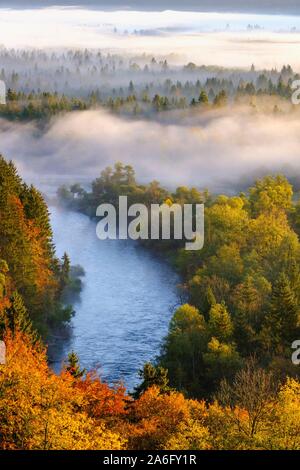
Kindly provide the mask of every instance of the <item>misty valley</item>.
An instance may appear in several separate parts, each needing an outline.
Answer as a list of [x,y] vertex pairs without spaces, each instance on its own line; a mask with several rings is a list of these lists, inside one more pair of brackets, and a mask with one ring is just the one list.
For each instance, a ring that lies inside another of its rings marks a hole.
[[[300,375],[298,351],[293,346],[300,338],[300,64],[297,55],[300,43],[299,16],[229,13],[126,11],[53,6],[26,10],[0,7],[0,95],[0,450],[210,451],[217,450],[300,450]],[[185,454],[176,455],[171,463],[183,461]],[[116,462],[113,452],[108,463]]]

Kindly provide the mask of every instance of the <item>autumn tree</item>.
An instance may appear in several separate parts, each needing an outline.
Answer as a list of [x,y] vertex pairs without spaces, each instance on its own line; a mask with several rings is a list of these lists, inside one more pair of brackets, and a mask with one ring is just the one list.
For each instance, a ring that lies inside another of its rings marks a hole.
[[258,366],[254,358],[247,360],[246,366],[237,373],[232,385],[225,380],[221,383],[219,392],[217,396],[221,404],[231,409],[230,416],[232,422],[242,433],[247,439],[252,439],[260,432],[272,409],[272,401],[274,400],[276,392],[276,383],[272,373],[265,370]]
[[198,381],[204,371],[203,367],[202,354],[206,347],[207,343],[207,330],[204,318],[196,308],[186,304],[177,309],[170,323],[169,332],[162,352],[161,361],[161,365],[168,370],[171,378],[170,385],[175,387],[180,390],[191,389],[198,384]]
[[0,381],[0,435],[0,449],[5,450],[21,449],[26,450],[64,450],[103,449],[116,450],[123,449],[125,445],[125,439],[103,419],[97,419],[90,417],[84,409],[85,397],[83,390],[76,386],[77,381],[69,374],[55,375],[48,367],[45,349],[40,345],[33,346],[31,341],[25,334],[16,329],[14,335],[8,330],[5,337],[7,356],[5,365],[1,366]]

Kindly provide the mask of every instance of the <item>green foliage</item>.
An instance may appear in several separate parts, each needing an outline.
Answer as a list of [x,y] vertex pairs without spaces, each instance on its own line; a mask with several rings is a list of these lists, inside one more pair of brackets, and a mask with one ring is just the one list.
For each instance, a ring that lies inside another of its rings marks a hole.
[[0,260],[0,301],[3,300],[4,297],[6,293],[6,275],[9,270],[6,261],[2,260]]
[[[299,307],[300,281],[299,266],[300,246],[298,238],[288,221],[293,213],[292,200],[293,194],[291,186],[283,176],[277,176],[260,179],[249,191],[249,196],[245,195],[238,197],[219,196],[206,207],[205,236],[206,242],[202,252],[189,253],[182,251],[178,252],[177,263],[186,279],[185,285],[192,304],[204,313],[207,323],[204,327],[206,340],[201,342],[201,347],[198,351],[198,375],[195,381],[188,377],[181,383],[178,379],[178,370],[191,369],[194,360],[193,354],[187,347],[183,348],[185,355],[176,347],[172,327],[166,340],[162,364],[168,368],[171,385],[196,396],[205,396],[217,387],[223,376],[230,381],[245,359],[255,353],[260,364],[270,366],[283,377],[287,374],[297,374],[296,368],[290,364],[291,342],[300,334]],[[179,335],[182,342],[183,335]]]
[[282,176],[268,176],[259,180],[245,193],[232,197],[221,195],[214,198],[206,191],[180,186],[173,192],[167,191],[156,181],[146,185],[137,185],[133,168],[118,162],[113,168],[107,167],[92,184],[92,191],[75,198],[70,190],[62,189],[63,199],[67,204],[94,216],[97,205],[105,201],[118,206],[119,195],[128,195],[129,204],[142,202],[148,206],[154,203],[205,203],[205,242],[203,250],[190,252],[183,249],[181,241],[146,241],[148,245],[171,256],[183,277],[183,289],[189,303],[176,310],[170,323],[169,331],[163,345],[158,365],[168,370],[170,385],[191,396],[210,397],[223,378],[230,380],[246,359],[255,353],[259,363],[265,367],[270,366],[284,377],[287,373],[298,374],[294,366],[290,364],[291,343],[299,334],[300,280],[300,242],[291,224],[296,225],[292,185]]
[[221,341],[231,340],[233,333],[233,324],[230,316],[224,303],[220,304],[214,304],[211,308],[209,315],[209,320],[208,325],[210,333],[213,337],[215,337]]
[[188,390],[199,387],[198,381],[204,372],[202,354],[206,347],[207,343],[207,328],[204,318],[195,307],[186,304],[178,308],[174,314],[169,326],[169,333],[164,346],[160,360],[161,365],[169,371],[170,383],[171,386],[181,390]]
[[297,337],[300,332],[299,323],[299,306],[296,299],[287,276],[283,273],[281,273],[278,279],[274,284],[270,301],[270,306],[265,318],[262,333],[263,342],[267,350],[271,349],[275,352],[280,353],[284,353],[285,348],[290,346],[293,340]]
[[199,96],[199,100],[198,98],[199,103],[203,105],[207,105],[209,103],[209,99],[207,93],[205,91],[201,91],[200,95]]
[[134,390],[133,397],[136,399],[141,395],[149,388],[155,386],[159,388],[161,392],[168,392],[171,390],[169,386],[168,371],[160,366],[155,366],[150,363],[146,363],[141,371],[139,371],[139,375],[142,380],[141,384],[138,385]]
[[206,376],[210,379],[209,386],[209,390],[215,390],[223,378],[232,379],[237,370],[241,367],[242,361],[239,354],[236,350],[234,343],[227,343],[219,341],[216,337],[212,337],[207,346],[207,351],[203,355],[203,360],[206,367]]
[[26,334],[34,343],[37,339],[37,335],[33,328],[32,323],[29,316],[25,306],[22,298],[19,293],[15,291],[10,298],[10,306],[5,309],[4,313],[6,325],[13,333],[18,330]]
[[275,177],[268,176],[262,179],[257,181],[254,187],[250,188],[249,193],[249,200],[252,214],[256,216],[259,214],[273,210],[290,210],[292,206],[292,201],[293,191],[292,187],[285,177],[279,175]]
[[64,253],[62,260],[60,272],[60,286],[62,291],[65,289],[69,282],[70,278],[70,272],[71,266],[70,259],[67,253]]

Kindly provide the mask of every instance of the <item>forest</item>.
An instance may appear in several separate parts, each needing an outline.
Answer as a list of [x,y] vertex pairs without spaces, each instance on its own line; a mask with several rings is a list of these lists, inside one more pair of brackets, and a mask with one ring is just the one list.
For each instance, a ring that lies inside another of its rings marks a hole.
[[[180,67],[164,58],[149,57],[145,55],[129,57],[122,57],[88,49],[84,51],[69,50],[62,53],[49,54],[43,51],[17,51],[0,48],[0,60],[4,67],[0,70],[0,80],[4,81],[7,87],[7,105],[0,105],[0,116],[8,119],[22,121],[48,119],[59,113],[97,108],[101,107],[114,113],[129,117],[157,118],[157,113],[176,110],[199,111],[207,111],[234,104],[248,106],[253,110],[277,113],[286,113],[293,110],[291,103],[292,83],[300,78],[299,74],[293,71],[291,65],[285,65],[279,70],[256,69],[254,65],[248,70],[196,65],[190,62]],[[270,103],[265,104],[269,97]]]
[[[226,17],[196,12],[117,12],[55,7],[42,11],[0,10],[0,79],[6,87],[6,101],[0,109],[0,450],[107,450],[111,451],[162,450],[300,450],[300,345],[300,299],[300,245],[299,114],[292,96],[300,76],[296,58],[300,27],[298,17],[230,15]],[[96,245],[96,208],[104,202],[118,207],[119,196],[127,196],[128,204],[205,205],[204,247],[197,251],[185,250],[185,240],[139,240],[119,245],[104,258],[108,245]],[[65,231],[72,215],[82,230],[76,239],[73,230]],[[75,252],[98,264],[87,264],[86,277]],[[99,345],[106,345],[106,367],[112,370],[110,377],[103,367]],[[61,346],[57,360],[51,356],[52,344]],[[80,325],[75,328],[76,310],[83,306]],[[82,334],[81,350],[73,346]],[[137,328],[137,322],[143,323],[146,332]],[[132,257],[121,258],[126,249]],[[153,294],[147,301],[144,290]]]
[[[298,368],[291,363],[291,342],[299,336],[299,203],[291,185],[283,176],[270,176],[257,181],[246,193],[231,197],[211,195],[182,187],[171,193],[154,183],[144,187],[136,183],[133,169],[119,163],[112,169],[107,169],[94,181],[91,194],[78,187],[59,191],[69,205],[79,204],[79,210],[88,209],[105,194],[112,200],[121,191],[129,194],[132,199],[143,194],[146,202],[168,198],[181,202],[206,200],[206,246],[201,252],[187,252],[171,244],[167,250],[183,276],[183,289],[189,301],[178,308],[173,317],[157,363],[144,365],[139,386],[130,395],[120,383],[112,387],[103,382],[96,372],[82,370],[75,352],[70,354],[61,373],[56,376],[48,366],[45,348],[35,326],[57,317],[58,301],[65,266],[55,258],[46,206],[38,192],[22,183],[13,165],[1,159],[1,221],[7,221],[1,243],[2,272],[1,309],[2,336],[7,346],[7,363],[1,366],[0,384],[1,398],[1,449],[208,449],[299,449],[300,388]],[[22,266],[30,276],[30,286],[20,279],[14,254],[22,250]],[[52,300],[41,310],[46,286],[52,285]],[[11,224],[14,217],[20,222],[13,231]],[[39,208],[38,215],[33,216],[32,207]],[[32,241],[28,245],[28,227]],[[68,321],[63,315],[59,321]]]

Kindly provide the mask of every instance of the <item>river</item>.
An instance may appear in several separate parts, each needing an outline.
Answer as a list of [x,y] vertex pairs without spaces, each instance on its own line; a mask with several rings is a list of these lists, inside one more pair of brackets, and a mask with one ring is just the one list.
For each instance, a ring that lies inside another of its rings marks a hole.
[[61,257],[65,251],[69,254],[73,265],[80,264],[84,269],[83,288],[79,298],[73,305],[76,313],[71,322],[71,334],[63,340],[58,342],[51,353],[54,370],[59,370],[64,359],[72,349],[78,354],[81,366],[87,369],[97,369],[103,380],[111,384],[121,379],[130,391],[139,382],[138,371],[146,361],[153,360],[159,352],[162,339],[166,335],[170,318],[179,301],[176,287],[179,281],[178,277],[168,264],[135,242],[128,240],[110,240],[100,241],[96,235],[96,224],[85,215],[52,206],[50,210],[57,255]]

